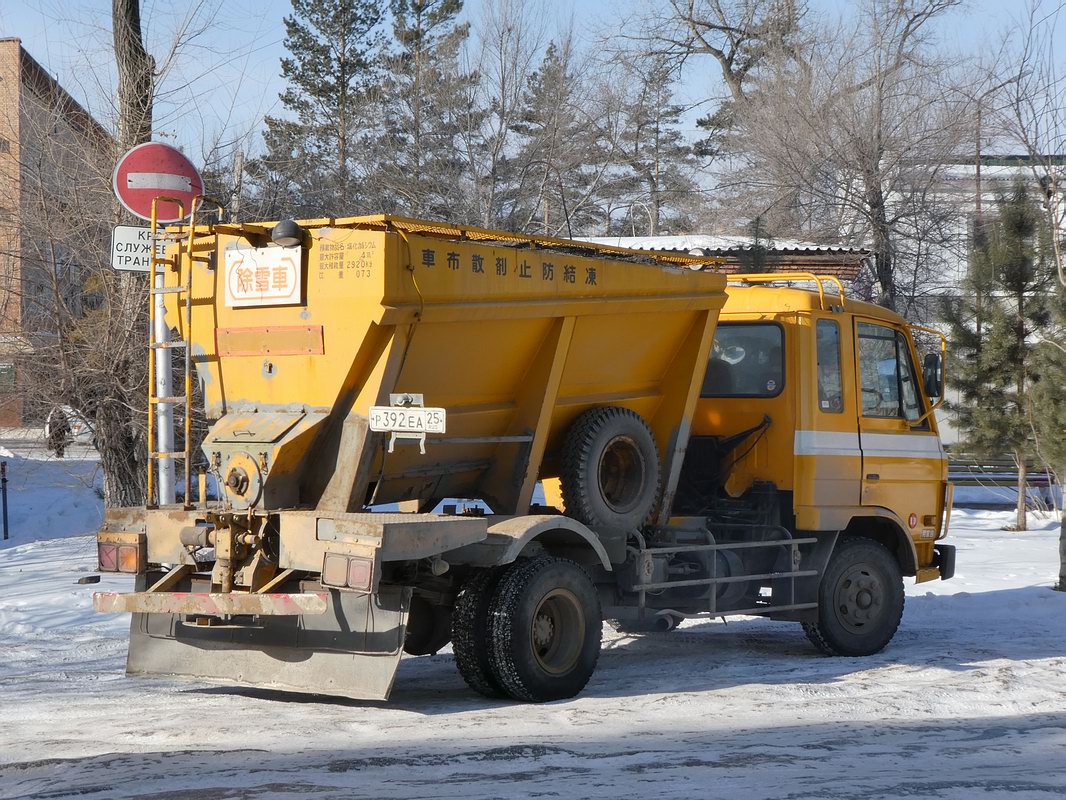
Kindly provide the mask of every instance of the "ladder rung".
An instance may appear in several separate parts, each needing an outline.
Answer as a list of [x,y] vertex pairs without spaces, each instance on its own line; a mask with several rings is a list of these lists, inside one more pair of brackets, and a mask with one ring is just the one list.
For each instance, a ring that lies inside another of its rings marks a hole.
[[154,404],[184,404],[186,400],[186,396],[158,396],[156,397],[151,397],[150,402]]
[[169,294],[185,292],[187,290],[185,286],[175,286],[173,287],[154,287],[150,288],[150,293],[154,295]]
[[160,451],[158,452],[151,452],[148,456],[152,459],[170,458],[173,459],[184,459],[188,457],[184,451]]
[[150,343],[149,345],[150,349],[173,349],[186,347],[189,343],[185,340],[175,340],[159,343]]

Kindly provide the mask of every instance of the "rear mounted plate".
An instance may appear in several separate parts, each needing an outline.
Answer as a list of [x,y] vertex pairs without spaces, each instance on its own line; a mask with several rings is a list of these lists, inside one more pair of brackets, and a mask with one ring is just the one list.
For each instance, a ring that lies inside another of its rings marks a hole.
[[180,614],[134,614],[131,623],[130,646],[126,672],[132,676],[187,678],[206,683],[234,684],[269,689],[377,700],[387,699],[401,658],[411,594],[407,587],[388,587],[375,594],[333,591],[323,593],[328,599],[327,613],[296,616],[259,616],[258,626],[226,625],[189,625]]

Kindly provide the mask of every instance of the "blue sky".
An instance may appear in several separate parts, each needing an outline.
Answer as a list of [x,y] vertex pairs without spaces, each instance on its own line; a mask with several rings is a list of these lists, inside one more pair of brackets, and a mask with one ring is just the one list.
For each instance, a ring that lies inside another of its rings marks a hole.
[[[291,10],[289,0],[198,0],[201,4],[222,9],[208,30],[185,51],[186,57],[174,67],[165,89],[171,91],[156,108],[158,137],[178,143],[194,158],[217,140],[228,141],[247,133],[265,113],[278,113],[277,95],[282,89],[279,59],[284,55],[282,18]],[[110,52],[110,0],[0,0],[0,35],[21,37],[25,48],[101,119],[107,121],[109,98],[114,80]],[[945,44],[970,52],[995,49],[1001,30],[1024,11],[1025,0],[966,0],[964,7],[943,20],[938,31]],[[590,37],[614,25],[641,4],[660,0],[543,0],[547,28],[562,27],[572,15],[577,33]],[[143,15],[151,49],[162,60],[168,42],[194,0],[184,4],[144,1]],[[715,74],[710,65],[687,74],[679,94],[684,100],[715,90],[706,76]],[[813,11],[835,16],[848,13],[853,0],[809,0]],[[475,16],[482,0],[467,0],[467,13]],[[190,82],[195,92],[179,89]]]

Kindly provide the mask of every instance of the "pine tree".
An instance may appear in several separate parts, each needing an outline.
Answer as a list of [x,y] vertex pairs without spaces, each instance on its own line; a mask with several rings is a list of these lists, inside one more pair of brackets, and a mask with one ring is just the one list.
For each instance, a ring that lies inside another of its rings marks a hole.
[[353,210],[359,199],[352,178],[354,161],[366,129],[367,97],[378,79],[382,13],[377,0],[340,0],[326,4],[310,0],[292,0],[293,14],[284,19],[286,29],[285,46],[291,56],[282,60],[282,73],[289,85],[279,98],[295,119],[267,117],[264,138],[268,154],[249,165],[249,175],[274,202],[275,210],[320,215],[326,212],[342,213]]
[[1016,529],[1026,530],[1025,499],[1026,460],[1038,456],[1032,413],[1035,388],[1042,382],[1043,359],[1041,339],[1050,331],[1058,284],[1054,269],[1039,241],[1039,210],[1022,183],[997,199],[997,217],[978,230],[961,302],[945,304],[945,312],[951,327],[954,355],[948,377],[961,394],[961,402],[953,405],[965,445],[977,455],[994,458],[1009,452],[1018,464],[1019,486]]
[[384,58],[384,79],[378,104],[384,121],[384,135],[378,142],[376,179],[383,190],[381,207],[419,217],[435,217],[457,221],[457,196],[465,168],[456,141],[465,118],[471,112],[470,99],[477,76],[460,70],[459,53],[469,34],[469,25],[456,23],[462,8],[462,0],[391,0],[393,42],[391,52]]
[[533,230],[546,235],[569,235],[585,227],[592,209],[585,205],[601,174],[590,166],[595,160],[596,139],[594,130],[586,118],[582,91],[584,84],[575,71],[575,55],[570,41],[550,42],[539,67],[529,78],[522,99],[522,111],[513,128],[522,140],[512,164],[516,178],[512,186],[510,227],[521,230]]
[[[1039,461],[1055,473],[1060,485],[1066,484],[1066,375],[1066,290],[1058,283],[1051,304],[1051,323],[1038,339],[1035,355],[1037,378],[1034,382],[1031,395],[1032,416],[1036,438],[1036,448]],[[1057,590],[1066,591],[1066,506],[1063,507],[1060,528],[1059,550],[1060,562]],[[1051,252],[1052,244],[1047,227],[1042,225],[1041,249],[1045,253]]]
[[633,67],[630,83],[636,89],[626,106],[625,125],[621,136],[623,157],[632,177],[630,203],[646,211],[647,235],[657,236],[663,227],[673,231],[688,228],[688,212],[695,200],[697,187],[694,177],[696,159],[691,146],[686,143],[679,126],[684,109],[673,101],[672,85],[675,71],[662,55],[639,60]]

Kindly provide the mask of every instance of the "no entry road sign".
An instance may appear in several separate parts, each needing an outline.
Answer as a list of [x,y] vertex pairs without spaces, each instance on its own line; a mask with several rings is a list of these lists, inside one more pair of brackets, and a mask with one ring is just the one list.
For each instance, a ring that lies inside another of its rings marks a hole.
[[149,142],[134,147],[120,159],[113,176],[113,189],[121,204],[130,212],[141,219],[150,220],[153,198],[164,197],[178,199],[184,206],[183,210],[177,203],[161,202],[157,204],[157,218],[161,223],[177,222],[187,216],[193,198],[204,193],[204,183],[197,169],[185,155],[171,146],[155,142]]

